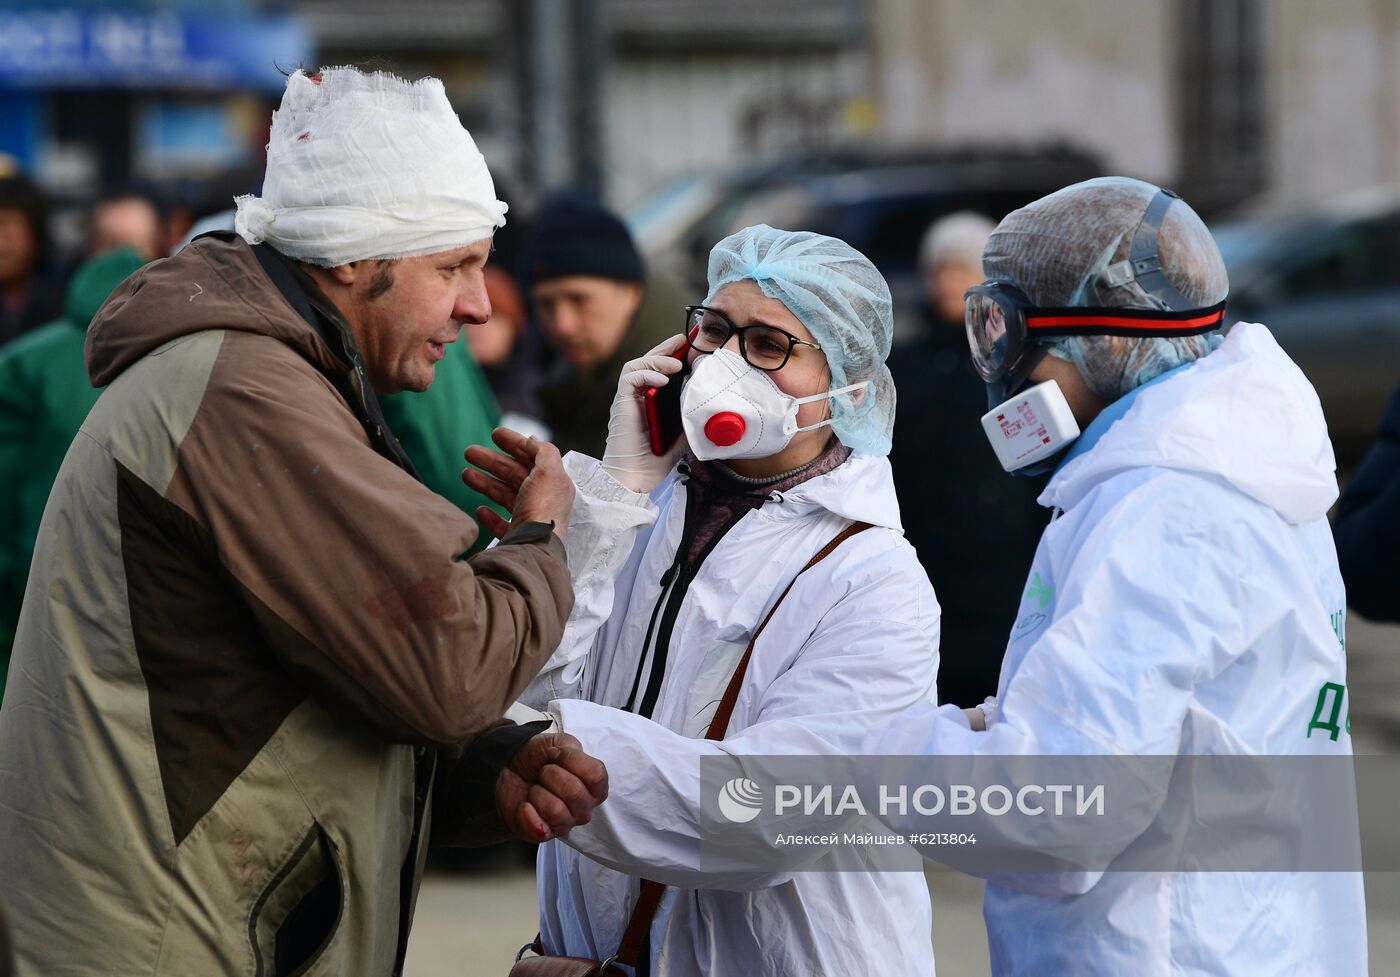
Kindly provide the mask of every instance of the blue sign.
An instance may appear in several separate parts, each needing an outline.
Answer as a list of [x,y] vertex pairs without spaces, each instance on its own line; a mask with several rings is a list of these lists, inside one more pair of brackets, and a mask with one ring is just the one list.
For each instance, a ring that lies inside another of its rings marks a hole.
[[113,12],[62,10],[0,11],[0,88],[21,89],[86,88],[172,88],[202,90],[252,89],[278,93],[286,86],[283,71],[311,65],[314,47],[309,29],[294,15],[196,17],[167,12]]

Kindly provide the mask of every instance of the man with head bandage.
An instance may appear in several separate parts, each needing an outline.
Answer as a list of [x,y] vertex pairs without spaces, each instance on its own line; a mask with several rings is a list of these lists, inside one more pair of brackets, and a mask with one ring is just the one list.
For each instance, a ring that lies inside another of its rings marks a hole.
[[292,76],[272,127],[263,197],[238,200],[237,233],[213,233],[128,278],[91,322],[85,352],[92,383],[105,389],[64,462],[39,532],[0,724],[0,905],[12,926],[19,974],[400,974],[423,855],[429,843],[467,844],[512,833],[535,840],[566,834],[606,794],[606,773],[571,737],[501,719],[559,642],[573,599],[563,546],[574,491],[554,447],[501,430],[496,435],[511,522],[494,517],[501,545],[466,559],[479,530],[467,516],[423,486],[383,419],[376,395],[425,388],[462,325],[489,317],[482,270],[504,213],[481,155],[452,112],[441,84],[341,68]]

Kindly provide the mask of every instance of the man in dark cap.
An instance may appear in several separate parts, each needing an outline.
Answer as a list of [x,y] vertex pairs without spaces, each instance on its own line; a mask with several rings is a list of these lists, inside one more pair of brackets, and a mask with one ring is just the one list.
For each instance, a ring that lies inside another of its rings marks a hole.
[[522,276],[536,321],[562,357],[540,391],[540,404],[554,441],[562,451],[577,450],[601,457],[606,437],[609,414],[622,365],[682,330],[686,298],[677,285],[646,274],[644,263],[623,221],[593,201],[572,194],[547,202],[531,227],[522,258]]

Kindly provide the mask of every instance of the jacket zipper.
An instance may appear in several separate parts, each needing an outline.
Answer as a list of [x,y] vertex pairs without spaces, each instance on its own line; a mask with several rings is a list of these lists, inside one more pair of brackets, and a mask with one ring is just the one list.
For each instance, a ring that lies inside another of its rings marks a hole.
[[[627,708],[647,718],[652,717],[664,680],[670,643],[675,623],[689,587],[712,551],[727,534],[750,510],[741,510],[712,536],[688,573],[682,570],[684,557],[693,538],[700,506],[698,491],[687,497],[686,520],[676,558],[661,579],[663,587],[653,611],[643,655],[638,665],[638,671]],[[633,708],[646,658],[645,652],[651,641],[652,633],[664,604],[654,644],[654,653],[645,693],[638,709]]]
[[[307,290],[297,275],[305,276],[270,249],[255,245],[253,253],[278,291],[321,337],[333,353],[349,363],[351,369],[340,371],[321,367],[321,372],[345,401],[351,412],[362,425],[373,448],[421,482],[421,476],[388,427],[366,375],[363,360],[350,332],[336,309],[323,307]],[[399,977],[403,971],[415,894],[414,882],[418,875],[418,852],[424,843],[423,828],[437,763],[437,752],[420,746],[412,749],[414,793],[413,825],[406,855],[400,867],[399,920],[395,960],[392,975]]]
[[637,696],[645,669],[647,655],[651,647],[658,617],[679,571],[694,530],[694,516],[698,509],[698,494],[689,489],[689,470],[682,465],[683,484],[687,486],[686,509],[683,521],[682,535],[672,562],[660,578],[661,590],[652,611],[633,683],[625,708],[629,712],[636,711]]

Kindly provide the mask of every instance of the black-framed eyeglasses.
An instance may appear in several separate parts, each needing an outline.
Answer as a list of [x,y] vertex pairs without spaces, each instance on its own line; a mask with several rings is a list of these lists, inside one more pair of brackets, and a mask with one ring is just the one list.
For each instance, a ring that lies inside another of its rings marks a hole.
[[796,346],[807,346],[820,351],[818,344],[800,339],[777,327],[759,324],[741,327],[737,326],[722,313],[701,305],[687,306],[686,335],[689,346],[700,354],[712,353],[724,347],[732,335],[738,335],[740,355],[750,366],[769,372],[780,370],[787,363]]

